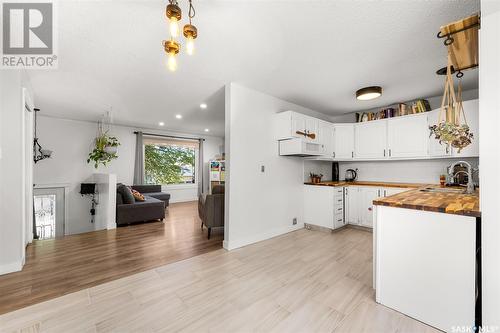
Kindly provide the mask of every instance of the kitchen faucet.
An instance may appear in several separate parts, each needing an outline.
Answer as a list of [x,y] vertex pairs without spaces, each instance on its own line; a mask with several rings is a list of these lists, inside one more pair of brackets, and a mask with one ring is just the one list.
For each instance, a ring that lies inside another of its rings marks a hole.
[[467,173],[468,177],[467,188],[466,193],[470,194],[474,193],[474,186],[472,178],[473,169],[470,163],[469,163],[465,161],[457,161],[448,167],[448,174],[452,177],[453,177],[457,174],[464,171],[459,171],[455,174],[453,173],[455,166],[462,164],[466,166],[467,168]]

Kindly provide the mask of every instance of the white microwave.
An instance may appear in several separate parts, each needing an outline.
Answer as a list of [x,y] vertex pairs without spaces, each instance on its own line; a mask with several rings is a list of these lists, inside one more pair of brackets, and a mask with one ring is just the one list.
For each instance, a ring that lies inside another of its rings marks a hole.
[[325,151],[325,146],[320,143],[311,142],[307,141],[302,138],[291,138],[293,139],[279,140],[279,156],[300,156],[302,157],[307,156],[319,156],[324,155]]

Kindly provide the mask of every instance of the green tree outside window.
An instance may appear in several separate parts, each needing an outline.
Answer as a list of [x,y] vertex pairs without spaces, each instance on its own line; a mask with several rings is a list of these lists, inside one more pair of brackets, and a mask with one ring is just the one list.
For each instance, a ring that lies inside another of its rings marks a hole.
[[148,184],[176,184],[195,183],[195,149],[189,147],[185,147],[172,145],[156,145],[148,144],[144,146],[146,151],[144,155],[145,161],[145,182]]

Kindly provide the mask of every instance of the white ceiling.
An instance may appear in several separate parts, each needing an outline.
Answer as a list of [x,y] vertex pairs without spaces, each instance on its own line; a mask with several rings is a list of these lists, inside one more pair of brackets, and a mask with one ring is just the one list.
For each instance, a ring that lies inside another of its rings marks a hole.
[[[479,0],[387,1],[194,1],[197,15],[193,22],[199,29],[195,56],[180,55],[177,73],[167,71],[161,41],[167,37],[167,26],[164,16],[166,1],[59,1],[59,69],[51,71],[29,71],[37,105],[45,115],[82,120],[96,120],[112,106],[114,123],[147,128],[158,128],[158,122],[163,121],[168,129],[202,134],[205,128],[210,128],[211,134],[223,136],[224,130],[224,84],[233,81],[324,113],[333,115],[376,107],[425,96],[440,95],[444,79],[434,74],[436,70],[446,64],[446,49],[436,35],[440,26],[479,11]],[[371,85],[382,85],[385,95],[373,101],[363,102],[354,99],[355,89]],[[477,70],[465,72],[465,89],[477,87]],[[178,0],[185,15],[188,0]],[[209,105],[204,111],[199,108],[201,101]],[[175,114],[183,114],[183,120],[175,120]]]

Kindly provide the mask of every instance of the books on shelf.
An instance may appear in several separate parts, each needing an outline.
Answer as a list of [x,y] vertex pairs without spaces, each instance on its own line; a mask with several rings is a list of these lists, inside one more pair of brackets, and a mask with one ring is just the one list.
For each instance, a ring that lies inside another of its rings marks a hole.
[[210,190],[212,189],[213,185],[218,184],[223,184],[225,181],[225,160],[210,160],[209,162],[210,174],[209,172],[210,183],[211,185]]

